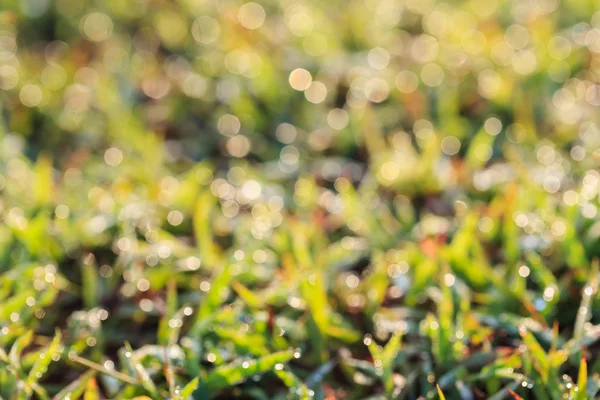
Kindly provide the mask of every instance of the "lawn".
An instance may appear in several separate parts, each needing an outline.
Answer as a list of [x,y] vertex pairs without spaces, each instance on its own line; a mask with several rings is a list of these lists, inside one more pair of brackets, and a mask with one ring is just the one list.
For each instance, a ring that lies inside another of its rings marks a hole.
[[596,0],[328,0],[0,0],[0,400],[47,399],[124,399],[387,400],[480,399],[581,400],[595,398],[600,391],[600,111],[600,2]]

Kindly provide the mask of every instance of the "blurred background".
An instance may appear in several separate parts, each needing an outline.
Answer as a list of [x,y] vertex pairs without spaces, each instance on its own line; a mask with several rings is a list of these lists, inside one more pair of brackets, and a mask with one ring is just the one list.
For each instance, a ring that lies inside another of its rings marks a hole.
[[266,1],[261,3],[232,1],[130,1],[4,0],[0,19],[4,131],[23,144],[30,159],[44,151],[54,152],[56,162],[66,165],[76,152],[101,153],[112,144],[122,152],[152,159],[163,156],[169,164],[180,165],[205,159],[246,159],[253,162],[280,162],[277,171],[290,175],[320,159],[333,156],[364,161],[365,132],[376,128],[386,138],[405,131],[418,151],[429,136],[436,136],[447,156],[465,155],[487,119],[489,135],[503,134],[474,151],[483,162],[494,161],[505,142],[534,147],[544,138],[558,145],[598,145],[595,110],[600,101],[597,85],[599,40],[594,1],[569,0],[559,6],[559,0],[466,2],[406,1],[353,1],[320,5],[310,1]]

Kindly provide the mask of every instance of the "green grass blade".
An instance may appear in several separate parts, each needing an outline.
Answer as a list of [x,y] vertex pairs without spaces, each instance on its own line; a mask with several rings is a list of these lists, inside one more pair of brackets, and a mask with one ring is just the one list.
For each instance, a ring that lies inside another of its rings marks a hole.
[[272,371],[277,364],[284,364],[294,358],[294,350],[274,353],[254,360],[245,361],[218,367],[210,373],[203,381],[206,388],[214,392],[224,388],[233,386],[242,382],[246,379],[254,375]]
[[61,331],[57,331],[51,343],[48,347],[41,351],[39,357],[30,371],[26,381],[27,386],[31,388],[37,383],[47,370],[49,365],[53,361],[55,357],[59,356],[61,351],[61,340],[62,336],[60,332]]

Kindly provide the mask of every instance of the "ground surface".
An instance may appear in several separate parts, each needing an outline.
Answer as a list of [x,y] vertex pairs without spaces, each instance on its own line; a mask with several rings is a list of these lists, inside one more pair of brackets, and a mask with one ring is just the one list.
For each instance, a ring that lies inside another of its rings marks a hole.
[[598,272],[600,249],[599,185],[600,106],[600,2],[591,0],[443,1],[427,0],[266,1],[152,0],[0,0],[0,397],[4,399],[48,398],[257,399],[505,399],[592,399],[600,387]]

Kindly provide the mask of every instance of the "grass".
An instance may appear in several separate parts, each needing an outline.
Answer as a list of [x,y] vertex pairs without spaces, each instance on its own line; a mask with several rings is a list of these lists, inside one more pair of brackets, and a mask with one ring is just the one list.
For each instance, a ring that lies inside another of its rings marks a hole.
[[145,1],[2,1],[0,5],[0,230],[0,399],[462,399],[594,399],[600,389],[600,320],[598,290],[600,261],[598,84],[598,4],[594,1],[361,1]]

